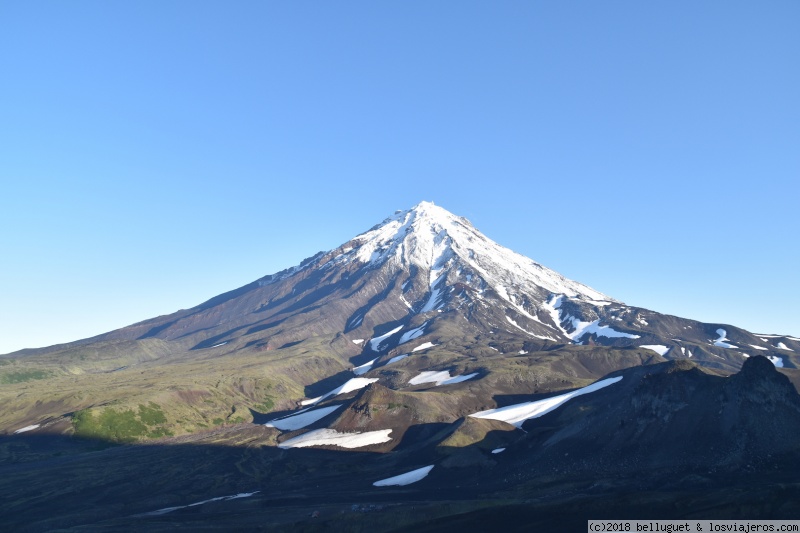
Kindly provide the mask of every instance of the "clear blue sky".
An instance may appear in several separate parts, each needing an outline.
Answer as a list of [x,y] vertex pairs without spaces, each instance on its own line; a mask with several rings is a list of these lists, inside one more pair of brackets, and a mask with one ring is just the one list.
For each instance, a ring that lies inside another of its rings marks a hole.
[[797,1],[621,2],[190,2],[5,2],[0,5],[0,353],[79,339],[190,306],[336,246],[399,210],[428,199],[468,219],[494,240],[627,303],[700,320],[734,324],[756,332],[800,335],[799,211],[800,188],[800,5]]

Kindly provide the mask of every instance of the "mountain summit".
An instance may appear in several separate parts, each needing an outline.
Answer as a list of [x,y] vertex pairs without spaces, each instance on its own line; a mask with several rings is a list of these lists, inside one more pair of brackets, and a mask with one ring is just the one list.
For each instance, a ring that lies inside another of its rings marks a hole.
[[[430,202],[422,202],[408,211],[401,211],[348,243],[354,248],[343,253],[343,261],[355,261],[372,266],[380,266],[388,263],[392,267],[405,270],[416,268],[428,273],[430,293],[438,295],[440,286],[449,286],[461,282],[478,290],[493,289],[511,305],[517,306],[514,297],[509,296],[507,289],[533,293],[556,293],[587,298],[591,300],[610,300],[606,296],[584,285],[567,279],[555,272],[494,242],[475,229],[467,219],[457,216]],[[427,303],[434,307],[434,302]]]

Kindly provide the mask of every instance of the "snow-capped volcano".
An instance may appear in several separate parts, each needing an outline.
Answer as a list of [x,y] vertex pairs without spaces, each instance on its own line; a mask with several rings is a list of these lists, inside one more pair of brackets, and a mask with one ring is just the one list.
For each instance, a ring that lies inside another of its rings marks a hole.
[[746,358],[756,353],[768,356],[776,365],[791,364],[788,358],[800,345],[791,337],[767,338],[725,324],[705,324],[627,305],[556,272],[489,239],[467,221],[430,202],[422,202],[410,209],[401,211],[331,251],[319,253],[296,266],[211,299],[196,307],[136,324],[80,343],[102,340],[138,340],[154,338],[177,342],[191,350],[215,349],[226,354],[242,350],[272,350],[320,336],[336,335],[343,355],[363,373],[398,360],[412,351],[456,343],[458,351],[477,355],[517,345],[516,351],[540,350],[547,346],[592,344],[645,349],[667,358],[685,358],[732,371],[740,367]]
[[[492,302],[498,300],[502,309],[509,309],[505,316],[495,317],[495,321],[502,321],[503,328],[521,331],[531,337],[550,341],[567,340],[568,336],[550,302],[554,295],[589,304],[608,305],[617,301],[583,284],[570,280],[532,260],[496,243],[474,228],[467,219],[457,216],[430,202],[422,202],[409,210],[399,211],[379,224],[333,251],[319,255],[300,269],[320,268],[328,272],[343,269],[360,276],[400,281],[399,287],[391,286],[382,300],[401,302],[409,315],[462,310],[472,315],[485,313],[480,307],[496,312],[499,307]],[[363,324],[366,312],[354,313],[343,329],[350,332]],[[262,280],[266,284],[295,275],[299,269],[292,269],[281,276]]]
[[399,268],[417,267],[429,272],[429,285],[432,290],[443,281],[454,282],[456,277],[463,277],[467,284],[484,289],[490,286],[513,305],[518,305],[508,294],[507,288],[533,292],[548,292],[591,300],[612,301],[609,297],[583,284],[570,280],[530,259],[497,244],[475,229],[467,219],[456,216],[431,202],[422,202],[410,210],[400,211],[365,233],[358,236],[349,243],[353,248],[342,254],[340,261],[357,261],[376,266],[387,264]]

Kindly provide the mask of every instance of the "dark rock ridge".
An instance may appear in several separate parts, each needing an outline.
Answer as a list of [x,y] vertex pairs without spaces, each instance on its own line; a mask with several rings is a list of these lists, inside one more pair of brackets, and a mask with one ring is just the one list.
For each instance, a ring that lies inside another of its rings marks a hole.
[[524,427],[533,436],[525,440],[525,460],[548,468],[583,470],[595,472],[690,471],[757,469],[772,463],[780,456],[800,453],[800,395],[785,376],[781,374],[766,357],[758,356],[748,359],[738,373],[728,377],[708,374],[688,361],[674,361],[624,370],[615,374],[624,376],[620,382],[591,394],[576,398],[554,412],[526,423]]

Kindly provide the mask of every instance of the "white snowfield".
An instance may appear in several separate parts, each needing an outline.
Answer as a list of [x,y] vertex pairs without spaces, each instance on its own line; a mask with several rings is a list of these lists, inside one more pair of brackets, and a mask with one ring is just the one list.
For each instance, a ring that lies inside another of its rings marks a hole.
[[[561,305],[565,296],[563,295],[553,295],[550,300],[543,305],[544,310],[549,313],[553,321],[557,326],[562,334],[570,339],[574,342],[578,342],[585,334],[593,334],[610,338],[618,337],[635,339],[641,337],[638,335],[626,333],[615,330],[609,326],[600,326],[600,319],[590,322],[584,322],[570,315],[562,316]],[[562,325],[562,322],[569,322],[574,329],[570,334]]]
[[558,340],[548,336],[540,335],[532,332],[525,329],[510,317],[506,316],[507,321],[513,326],[527,334],[540,339],[545,340],[549,340],[555,342]]
[[414,348],[412,351],[413,352],[419,351],[431,348],[437,346],[437,345],[431,342],[426,342]]
[[760,347],[761,346],[751,345],[749,343],[749,346],[755,349],[764,351],[768,351],[768,348]]
[[573,327],[575,328],[573,332],[567,334],[572,340],[577,342],[586,334],[593,334],[610,338],[618,337],[635,339],[641,337],[638,335],[626,333],[615,330],[609,326],[603,326],[599,325],[600,319],[590,322],[584,322],[574,317],[568,316],[564,319],[571,321]]
[[[657,353],[662,356],[669,352],[670,348],[664,345],[640,345],[641,348],[649,349]],[[682,348],[682,352],[685,350]],[[690,356],[691,358],[691,353]]]
[[374,482],[373,486],[404,486],[421,480],[426,477],[435,465],[430,465],[400,475]]
[[[784,338],[789,339],[795,341],[800,341],[800,338],[798,338],[788,335],[783,335],[761,334],[756,334],[758,333],[754,334],[758,337],[773,338]],[[766,339],[761,339],[765,340],[766,343]]]
[[292,415],[286,416],[269,422],[263,425],[267,427],[274,427],[283,431],[291,431],[303,428],[319,420],[343,406],[341,405],[336,405],[334,406],[329,406],[309,411],[305,410]]
[[410,356],[408,355],[410,354],[401,354],[390,359],[386,364],[387,365],[397,362]]
[[407,332],[402,335],[397,345],[401,345],[419,337],[423,335],[425,328],[429,325],[429,320],[422,324],[422,325]]
[[18,434],[34,430],[40,427],[40,424],[33,424],[35,425],[30,425],[19,429],[15,431],[14,430],[14,434]]
[[278,445],[279,448],[297,448],[324,445],[333,445],[350,449],[362,447],[374,444],[384,443],[392,440],[390,436],[392,429],[382,430],[367,432],[341,433],[332,429],[318,429],[290,439]]
[[412,385],[417,385],[425,383],[434,383],[438,386],[459,383],[470,379],[478,375],[478,373],[473,373],[465,375],[450,376],[449,371],[424,371],[419,374],[407,382]]
[[400,331],[404,327],[401,325],[380,336],[374,338],[370,340],[368,344],[373,351],[379,351],[379,347],[382,342],[392,335]]
[[789,348],[782,342],[778,342],[776,346],[778,348],[784,350],[790,351],[794,351]]
[[357,345],[363,344],[364,340],[365,339],[353,339],[352,342]]
[[379,380],[379,378],[352,378],[339,387],[323,395],[313,399],[305,400],[300,402],[301,405],[313,405],[318,403],[327,398],[354,391],[366,387],[366,386]]
[[[431,269],[431,278],[430,287],[431,295],[426,303],[420,311],[420,313],[425,313],[434,310],[441,309],[444,292],[442,289],[442,282],[446,282],[446,273],[438,275],[441,271],[441,267],[438,269]],[[434,280],[433,278],[434,274],[438,276]]]
[[377,360],[376,358],[362,365],[353,368],[352,370],[355,375],[359,376],[369,371]]
[[727,333],[725,329],[720,328],[715,331],[720,337],[714,341],[712,345],[725,348],[737,348],[739,347],[725,342],[729,339],[726,338]]
[[491,451],[492,454],[498,454],[503,452],[507,448],[496,448]]
[[784,367],[784,363],[782,358],[777,356],[767,356],[768,359],[772,362],[774,366],[780,368]]
[[550,316],[553,322],[564,336],[570,337],[569,335],[561,325],[560,311],[559,309],[562,303],[564,296],[562,295],[553,295],[550,300],[549,300],[543,304],[543,308]]
[[520,428],[525,420],[539,417],[555,409],[572,398],[601,389],[622,380],[622,376],[609,378],[596,382],[586,387],[568,393],[537,401],[529,402],[483,411],[469,415],[476,418],[492,419],[506,422]]

